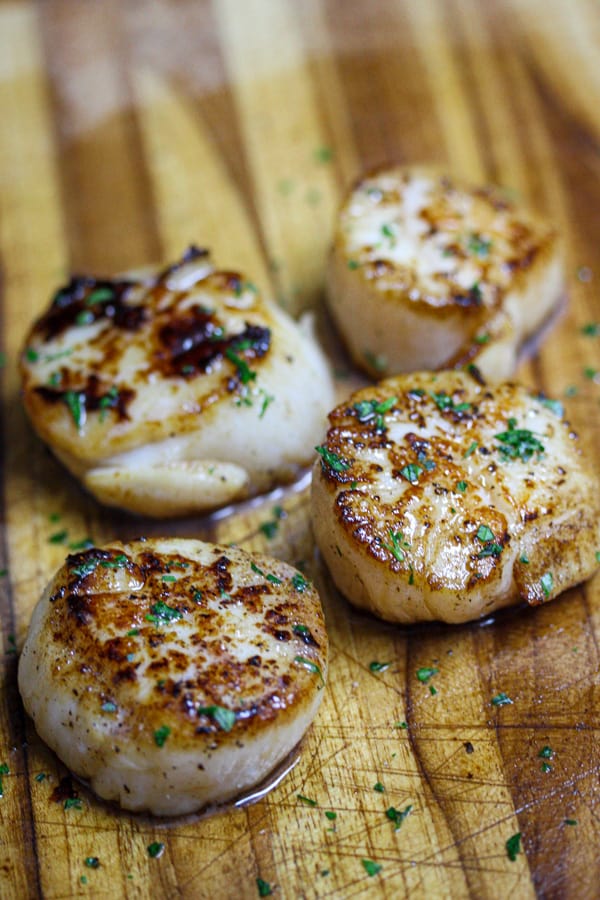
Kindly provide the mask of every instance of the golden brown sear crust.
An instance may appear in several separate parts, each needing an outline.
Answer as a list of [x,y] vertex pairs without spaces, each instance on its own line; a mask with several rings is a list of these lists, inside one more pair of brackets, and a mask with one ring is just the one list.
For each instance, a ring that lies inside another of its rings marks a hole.
[[358,392],[330,413],[330,426],[313,479],[313,519],[317,540],[338,585],[352,601],[396,622],[436,618],[452,621],[465,621],[521,599],[533,604],[544,602],[591,574],[596,566],[595,553],[600,537],[600,505],[595,479],[586,466],[560,404],[511,383],[488,388],[477,373],[442,372],[395,377]]
[[[178,746],[201,748],[250,735],[276,717],[280,719],[313,696],[320,679],[304,664],[293,663],[296,655],[326,672],[327,640],[318,598],[311,584],[287,565],[261,556],[252,556],[249,570],[246,553],[218,545],[210,550],[210,561],[200,563],[193,552],[176,552],[152,549],[140,540],[124,546],[117,543],[71,555],[50,586],[46,636],[51,635],[52,678],[67,691],[71,682],[92,714],[112,716],[118,724],[115,735],[152,744],[154,731],[166,725],[177,738]],[[224,732],[209,716],[198,711],[221,705],[236,714],[232,732]],[[102,713],[105,704],[116,707],[115,713]],[[244,633],[243,641],[236,634],[236,628]],[[82,679],[89,687],[81,691]]]
[[376,377],[419,369],[447,367],[477,358],[486,375],[495,380],[511,375],[519,344],[540,325],[563,294],[563,278],[558,231],[494,186],[477,187],[424,167],[393,167],[380,169],[359,180],[349,193],[340,211],[328,272],[328,297],[334,319],[356,363]]

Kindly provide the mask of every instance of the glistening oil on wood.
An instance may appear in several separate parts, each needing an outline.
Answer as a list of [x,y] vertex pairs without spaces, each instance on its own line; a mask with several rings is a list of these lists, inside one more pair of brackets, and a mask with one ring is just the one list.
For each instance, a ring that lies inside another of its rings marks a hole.
[[[332,647],[330,675],[324,703],[294,768],[259,803],[200,820],[159,827],[146,819],[115,813],[81,789],[81,809],[48,802],[65,771],[37,738],[17,699],[14,646],[21,647],[31,610],[65,551],[49,537],[65,529],[73,542],[90,534],[96,543],[149,531],[146,522],[99,508],[51,458],[24,423],[15,360],[25,331],[69,272],[115,273],[172,259],[191,242],[210,246],[220,265],[247,272],[292,312],[321,307],[323,271],[334,212],[347,185],[365,170],[385,162],[434,162],[465,178],[503,183],[556,221],[566,238],[568,308],[517,375],[562,402],[588,450],[597,446],[600,388],[584,371],[600,369],[598,338],[584,328],[600,319],[597,298],[600,193],[593,150],[600,123],[594,89],[598,76],[597,34],[600,10],[582,1],[478,3],[474,0],[409,2],[222,0],[215,4],[83,4],[70,0],[0,5],[2,66],[0,150],[3,349],[3,558],[0,596],[3,636],[3,688],[0,699],[2,781],[1,896],[257,897],[265,884],[280,897],[594,897],[599,883],[598,847],[598,578],[537,610],[513,609],[488,624],[404,631],[357,614],[336,594],[312,547],[306,489],[277,500],[288,516],[276,520],[271,499],[213,519],[176,522],[177,533],[229,542],[303,563],[323,596]],[[413,808],[398,828],[386,810]],[[371,671],[371,662],[390,663],[385,670]],[[352,372],[341,355],[335,369]],[[157,843],[165,848],[154,857],[147,848]],[[416,674],[437,668],[427,682]]]

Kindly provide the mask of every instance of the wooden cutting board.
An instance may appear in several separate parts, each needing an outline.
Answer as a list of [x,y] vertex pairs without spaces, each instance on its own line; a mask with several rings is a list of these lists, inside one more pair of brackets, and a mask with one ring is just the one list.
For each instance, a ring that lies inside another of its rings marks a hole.
[[[569,304],[519,376],[565,403],[587,449],[598,457],[600,338],[581,331],[599,318],[600,270],[600,7],[591,0],[301,0],[144,0],[15,2],[0,2],[0,241],[4,338],[2,445],[3,464],[2,689],[0,696],[0,764],[7,764],[0,807],[0,897],[252,898],[259,896],[257,878],[271,886],[274,897],[579,898],[600,896],[599,705],[600,578],[570,592],[546,608],[519,609],[467,627],[394,628],[352,611],[334,590],[315,553],[308,523],[307,483],[213,519],[154,524],[99,508],[43,449],[23,418],[15,362],[26,328],[70,270],[109,273],[174,258],[192,241],[212,247],[220,264],[242,269],[293,314],[314,308],[322,319],[323,266],[335,210],[345,186],[364,169],[390,160],[437,162],[459,175],[502,183],[555,219],[564,231],[568,253]],[[322,593],[331,639],[330,679],[321,712],[285,779],[257,803],[201,819],[165,822],[115,812],[81,788],[82,809],[66,809],[50,797],[66,771],[41,743],[24,715],[16,689],[16,662],[32,607],[72,540],[130,537],[141,532],[192,535],[229,541],[304,564]],[[436,666],[435,695],[415,677],[418,668]],[[410,812],[397,832],[385,811],[392,806]],[[505,842],[520,831],[523,851],[510,861]],[[332,334],[326,337],[337,367],[349,372]],[[163,855],[152,859],[146,847],[163,842]],[[490,703],[502,691],[514,701],[510,706]],[[385,671],[371,672],[372,661],[390,663]],[[99,868],[86,867],[86,857],[99,857]],[[260,525],[277,522],[270,539]],[[363,859],[382,867],[369,875]],[[350,390],[352,373],[339,387]]]

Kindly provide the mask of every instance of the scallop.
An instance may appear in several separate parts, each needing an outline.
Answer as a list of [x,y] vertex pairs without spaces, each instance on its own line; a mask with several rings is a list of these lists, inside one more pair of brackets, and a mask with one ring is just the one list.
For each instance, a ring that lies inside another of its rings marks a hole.
[[240,795],[266,777],[299,742],[317,713],[327,675],[327,638],[319,596],[304,575],[282,561],[232,548],[186,539],[142,539],[126,544],[117,542],[69,556],[36,606],[19,664],[19,690],[39,735],[76,776],[87,781],[98,796],[134,811],[147,811],[160,816],[187,814]]
[[559,402],[510,382],[488,387],[477,371],[467,372],[418,373],[393,377],[356,393],[330,413],[330,428],[313,471],[312,518],[316,540],[337,587],[355,605],[391,622],[406,623],[433,620],[455,623],[470,621],[522,600],[531,605],[544,603],[590,576],[597,567],[600,542],[600,490],[595,474],[584,458]]
[[207,250],[191,247],[180,262],[151,277],[132,276],[111,280],[77,276],[57,292],[49,309],[37,321],[27,337],[21,363],[25,407],[38,434],[101,503],[156,517],[183,515],[214,509],[293,480],[312,459],[312,451],[334,399],[330,371],[309,324],[302,328],[272,303],[262,299],[256,286],[238,273],[215,270]]
[[341,208],[328,269],[328,302],[335,322],[355,362],[374,378],[424,369],[436,370],[474,362],[487,379],[500,381],[513,375],[520,345],[544,323],[565,292],[562,252],[557,229],[512,200],[498,187],[476,187],[423,167],[403,168],[395,167],[380,170],[356,183]]

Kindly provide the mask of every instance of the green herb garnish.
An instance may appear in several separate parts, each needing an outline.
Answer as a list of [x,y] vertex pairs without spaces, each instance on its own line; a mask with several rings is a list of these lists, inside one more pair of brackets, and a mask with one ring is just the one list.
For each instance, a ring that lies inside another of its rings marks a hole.
[[562,419],[564,415],[564,405],[558,400],[546,397],[544,394],[539,394],[536,399],[542,404],[542,406],[552,411],[557,417]]
[[478,445],[477,441],[473,441],[469,447],[463,455],[463,458],[467,458],[472,455],[472,453],[476,450]]
[[318,675],[321,683],[321,687],[324,687],[325,683],[322,672],[319,666],[308,658],[299,655],[295,657],[294,661],[305,668],[313,674]]
[[459,492],[463,493],[467,490],[468,485],[466,481],[463,480],[458,482],[457,481],[456,488]]
[[498,448],[504,460],[513,460],[519,458],[526,463],[535,453],[538,457],[545,452],[544,446],[529,429],[517,429],[515,426],[515,420],[510,419],[508,423],[508,431],[500,433],[495,435],[495,439],[501,443],[501,447]]
[[578,820],[566,818],[565,820],[564,818],[564,824],[570,826],[574,826],[578,825]]
[[230,709],[216,705],[206,707],[199,707],[197,711],[199,715],[206,715],[214,721],[218,725],[220,729],[226,732],[231,731],[235,724],[236,720],[236,713]]
[[418,482],[420,474],[422,474],[423,470],[421,467],[416,464],[411,463],[401,469],[400,473],[406,480],[412,484],[416,484]]
[[4,796],[3,776],[10,774],[10,770],[8,764],[2,763],[0,766],[0,799]]
[[521,833],[519,832],[510,837],[505,844],[507,855],[510,861],[516,861],[517,856],[521,851]]
[[426,684],[434,676],[439,673],[439,669],[432,667],[423,667],[418,669],[416,673],[417,677],[420,682]]
[[62,396],[63,401],[66,405],[71,415],[77,429],[80,430],[81,426],[83,423],[85,415],[85,394],[71,390],[67,390]]
[[84,302],[90,306],[95,304],[108,302],[114,298],[114,294],[112,289],[107,287],[100,287],[91,291]]
[[312,807],[317,807],[317,801],[300,794],[297,794],[297,799],[306,805]]
[[171,732],[171,728],[166,725],[161,725],[158,729],[154,731],[154,740],[156,745],[161,749],[164,745]]
[[101,710],[104,712],[113,713],[117,711],[117,705],[113,702],[108,701],[101,705]]
[[369,665],[369,670],[373,673],[386,671],[390,665],[389,661],[384,663],[376,661],[372,661]]
[[28,362],[34,363],[39,360],[39,353],[32,348],[27,347],[25,351],[25,356]]
[[[178,609],[169,606],[162,601],[159,601],[150,607],[150,613],[145,615],[145,620],[158,624],[166,624],[182,618],[182,614]],[[162,576],[164,578],[169,576]]]
[[438,408],[442,411],[450,410],[456,412],[468,412],[471,408],[471,404],[466,402],[455,404],[453,398],[444,391],[436,393],[432,393],[431,396]]
[[497,707],[507,705],[513,705],[513,700],[504,692],[500,692],[491,699],[491,704]]
[[82,803],[80,798],[76,797],[70,797],[65,799],[63,807],[66,810],[72,809],[72,808],[80,810],[82,809]]
[[384,401],[379,402],[375,400],[365,400],[353,405],[356,411],[358,420],[362,423],[367,423],[374,422],[377,431],[385,431],[384,415],[392,408],[397,401],[398,397],[391,397]]
[[272,888],[270,884],[259,877],[256,878],[256,883],[259,897],[266,897],[272,895]]
[[386,811],[386,816],[394,823],[396,831],[399,830],[405,819],[409,816],[413,809],[412,805],[408,805],[404,810],[399,810],[393,807],[388,808]]
[[343,459],[337,454],[329,450],[324,446],[316,446],[315,450],[319,453],[322,458],[322,465],[325,469],[325,465],[335,472],[340,472],[344,471],[350,467],[350,463]]
[[372,877],[378,874],[382,869],[382,865],[368,859],[362,859],[361,862],[368,876]]
[[390,545],[382,542],[383,547],[395,557],[399,562],[403,562],[405,558],[404,550],[402,548],[408,548],[411,546],[404,539],[402,531],[394,533],[390,528],[389,533],[392,544]]
[[478,234],[474,233],[469,236],[467,244],[468,250],[473,254],[483,259],[488,257],[492,243],[491,239],[487,239]]
[[581,333],[586,336],[593,337],[600,336],[600,322],[591,322],[584,325],[581,329]]
[[100,867],[100,861],[98,857],[88,857],[84,859],[84,864],[89,868],[96,869]]
[[335,821],[337,818],[337,813],[333,811],[325,811],[325,815],[327,819],[331,821]]
[[304,577],[301,573],[295,573],[291,580],[293,586],[295,590],[302,593],[308,589],[310,585],[308,581]]
[[540,585],[546,598],[550,596],[551,591],[553,587],[553,576],[551,572],[548,572],[541,576]]
[[546,745],[539,751],[538,756],[539,758],[550,759],[554,757],[554,752],[550,746]]
[[159,858],[163,854],[165,847],[164,843],[160,842],[153,842],[147,846],[147,850],[148,854],[151,858]]

